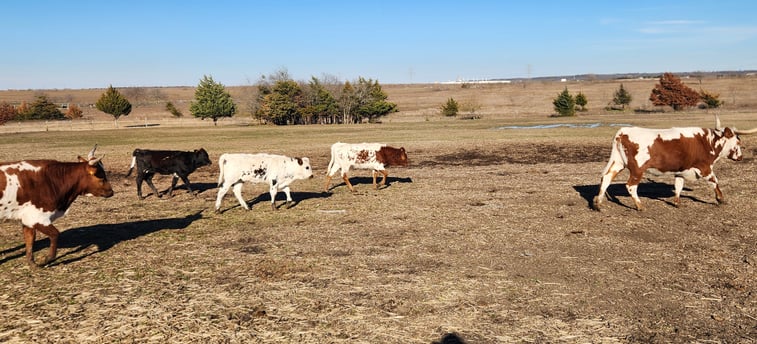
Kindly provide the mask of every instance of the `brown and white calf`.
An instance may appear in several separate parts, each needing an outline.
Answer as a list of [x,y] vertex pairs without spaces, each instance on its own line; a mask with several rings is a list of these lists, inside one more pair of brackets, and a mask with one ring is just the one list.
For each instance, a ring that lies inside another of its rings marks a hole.
[[675,176],[674,186],[675,190],[674,205],[680,206],[680,194],[684,185],[684,180],[692,180],[703,178],[713,187],[718,204],[724,203],[724,198],[713,170],[714,163],[723,157],[736,161],[742,160],[742,151],[739,135],[749,134],[757,132],[757,128],[746,131],[741,131],[727,127],[721,129],[719,119],[715,129],[693,127],[662,129],[651,129],[636,127],[623,127],[615,133],[610,159],[603,171],[598,195],[593,200],[593,208],[599,211],[607,189],[617,174],[627,167],[630,175],[626,187],[634,202],[637,210],[644,210],[636,191],[646,169],[653,169],[663,173],[669,173]]
[[47,235],[50,241],[49,253],[40,265],[45,265],[56,258],[59,230],[51,223],[66,214],[68,209],[78,196],[83,195],[105,197],[111,197],[114,193],[99,158],[94,157],[96,146],[90,152],[87,159],[80,157],[78,162],[62,162],[51,160],[25,160],[14,162],[0,163],[0,219],[20,220],[23,228],[27,262],[34,266],[33,247],[37,230]]
[[380,143],[365,143],[353,144],[337,142],[331,146],[331,159],[328,167],[324,190],[328,192],[332,177],[341,169],[342,178],[350,190],[354,192],[353,186],[350,182],[347,174],[350,168],[363,169],[372,169],[373,184],[375,189],[379,187],[376,182],[376,178],[379,171],[383,176],[380,184],[385,186],[388,173],[385,167],[392,166],[408,166],[408,158],[404,147],[398,148],[391,147]]
[[261,183],[268,183],[272,209],[276,211],[275,202],[275,197],[280,189],[286,194],[286,204],[292,201],[289,185],[295,180],[312,178],[312,171],[309,160],[307,157],[297,158],[264,153],[254,154],[226,154],[220,155],[219,164],[220,173],[218,183],[219,188],[215,205],[215,211],[219,213],[223,197],[228,191],[233,186],[233,193],[243,208],[249,210],[248,206],[241,193],[244,182]]

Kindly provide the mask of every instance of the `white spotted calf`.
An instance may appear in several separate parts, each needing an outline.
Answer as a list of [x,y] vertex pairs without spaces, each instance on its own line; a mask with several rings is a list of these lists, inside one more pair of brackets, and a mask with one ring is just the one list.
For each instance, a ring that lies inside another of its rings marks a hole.
[[286,196],[286,204],[292,201],[289,185],[296,180],[312,178],[312,171],[308,157],[298,158],[263,153],[255,154],[222,154],[219,160],[220,175],[218,183],[219,189],[214,211],[219,212],[223,197],[232,186],[235,197],[243,208],[249,210],[248,206],[241,193],[244,182],[261,183],[268,183],[272,209],[276,211],[275,202],[275,197],[279,190],[283,191]]

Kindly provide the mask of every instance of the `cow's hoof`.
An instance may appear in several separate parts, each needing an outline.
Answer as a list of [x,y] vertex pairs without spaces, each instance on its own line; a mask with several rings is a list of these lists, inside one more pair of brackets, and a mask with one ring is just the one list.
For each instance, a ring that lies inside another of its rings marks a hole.
[[56,258],[50,258],[49,256],[45,256],[45,257],[38,265],[38,267],[44,267],[53,261]]
[[595,196],[592,202],[592,209],[596,211],[601,211],[601,205],[598,196]]

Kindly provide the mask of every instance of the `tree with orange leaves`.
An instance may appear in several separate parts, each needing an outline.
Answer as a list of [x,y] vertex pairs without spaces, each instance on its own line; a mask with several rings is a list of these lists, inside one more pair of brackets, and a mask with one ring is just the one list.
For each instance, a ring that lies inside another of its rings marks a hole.
[[676,112],[684,108],[696,106],[700,99],[699,93],[685,85],[678,77],[671,73],[667,72],[662,75],[659,82],[653,89],[649,98],[655,106],[671,106]]

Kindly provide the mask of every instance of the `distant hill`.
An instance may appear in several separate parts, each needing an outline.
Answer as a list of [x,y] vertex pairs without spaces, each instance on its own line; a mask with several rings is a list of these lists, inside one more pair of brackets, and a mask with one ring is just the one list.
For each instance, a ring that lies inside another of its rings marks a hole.
[[[584,74],[572,75],[550,76],[527,78],[515,78],[507,79],[503,78],[495,79],[488,79],[491,81],[509,81],[513,82],[532,81],[547,81],[574,80],[611,80],[634,79],[656,79],[660,78],[663,72],[657,73],[626,73],[604,74]],[[747,70],[743,71],[716,71],[672,72],[682,78],[724,78],[752,76],[757,76],[757,70]]]

